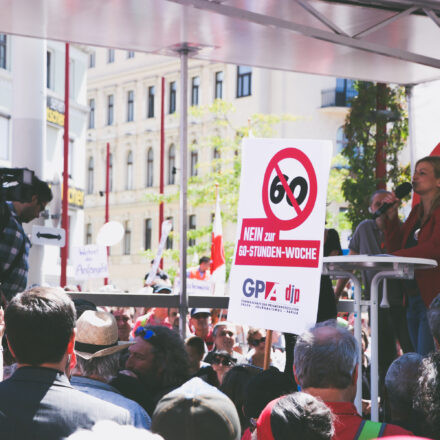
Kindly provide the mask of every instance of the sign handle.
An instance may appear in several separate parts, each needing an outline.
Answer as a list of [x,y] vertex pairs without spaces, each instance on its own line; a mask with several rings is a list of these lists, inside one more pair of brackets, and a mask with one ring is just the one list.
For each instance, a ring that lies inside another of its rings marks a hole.
[[266,335],[265,347],[265,351],[263,369],[265,370],[269,369],[270,363],[270,357],[272,345],[272,330],[267,330]]

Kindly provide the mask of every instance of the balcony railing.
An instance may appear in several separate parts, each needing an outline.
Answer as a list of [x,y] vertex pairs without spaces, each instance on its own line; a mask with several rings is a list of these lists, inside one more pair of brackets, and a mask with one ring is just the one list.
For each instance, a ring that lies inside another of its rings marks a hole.
[[357,91],[353,89],[342,90],[338,90],[335,88],[330,89],[326,89],[321,91],[321,107],[349,107],[352,99],[354,97],[357,95]]

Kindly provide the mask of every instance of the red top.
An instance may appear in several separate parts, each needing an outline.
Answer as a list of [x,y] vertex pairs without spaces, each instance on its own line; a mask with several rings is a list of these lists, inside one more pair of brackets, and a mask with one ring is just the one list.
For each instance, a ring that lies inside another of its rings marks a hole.
[[[357,432],[362,421],[362,417],[358,413],[353,403],[347,402],[325,402],[335,416],[334,426],[335,430],[335,433],[332,440],[353,440]],[[404,435],[413,437],[412,433],[398,426],[390,424],[387,424],[383,436]]]
[[418,235],[418,244],[412,248],[403,249],[411,232],[414,228],[419,218],[419,213],[420,205],[416,205],[403,225],[397,218],[393,221],[388,221],[385,232],[386,248],[396,256],[420,258],[435,259],[439,265],[437,268],[425,270],[415,270],[415,276],[424,304],[428,307],[439,292],[440,280],[440,206],[433,212],[427,222],[422,226]]

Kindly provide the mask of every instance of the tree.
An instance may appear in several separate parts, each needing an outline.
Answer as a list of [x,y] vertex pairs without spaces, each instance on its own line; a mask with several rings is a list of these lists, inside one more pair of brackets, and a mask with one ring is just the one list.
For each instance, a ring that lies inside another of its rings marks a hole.
[[342,184],[343,195],[349,204],[347,216],[354,230],[362,220],[369,217],[368,207],[370,195],[381,181],[376,177],[376,156],[377,126],[386,122],[386,132],[379,133],[379,142],[384,144],[384,156],[387,162],[385,181],[390,187],[394,187],[403,181],[408,179],[409,173],[409,165],[403,168],[399,163],[399,154],[402,150],[408,135],[408,123],[404,91],[403,87],[389,86],[384,89],[383,102],[386,110],[377,111],[377,84],[366,82],[356,82],[355,86],[358,92],[357,96],[352,100],[350,112],[347,116],[344,131],[346,138],[346,144],[341,153],[348,159],[348,175]]

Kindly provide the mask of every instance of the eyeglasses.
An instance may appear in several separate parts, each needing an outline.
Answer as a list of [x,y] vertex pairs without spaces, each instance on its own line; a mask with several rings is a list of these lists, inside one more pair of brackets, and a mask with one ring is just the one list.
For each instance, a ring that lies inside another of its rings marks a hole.
[[266,337],[263,337],[259,339],[253,339],[255,340],[251,341],[251,345],[255,346],[255,347],[259,345],[261,343],[266,341]]
[[135,331],[135,336],[141,336],[144,340],[148,341],[156,337],[156,333],[153,330],[145,328],[146,327],[140,326]]
[[213,364],[227,366],[232,366],[236,364],[230,359],[228,359],[224,357],[214,357],[212,362]]

